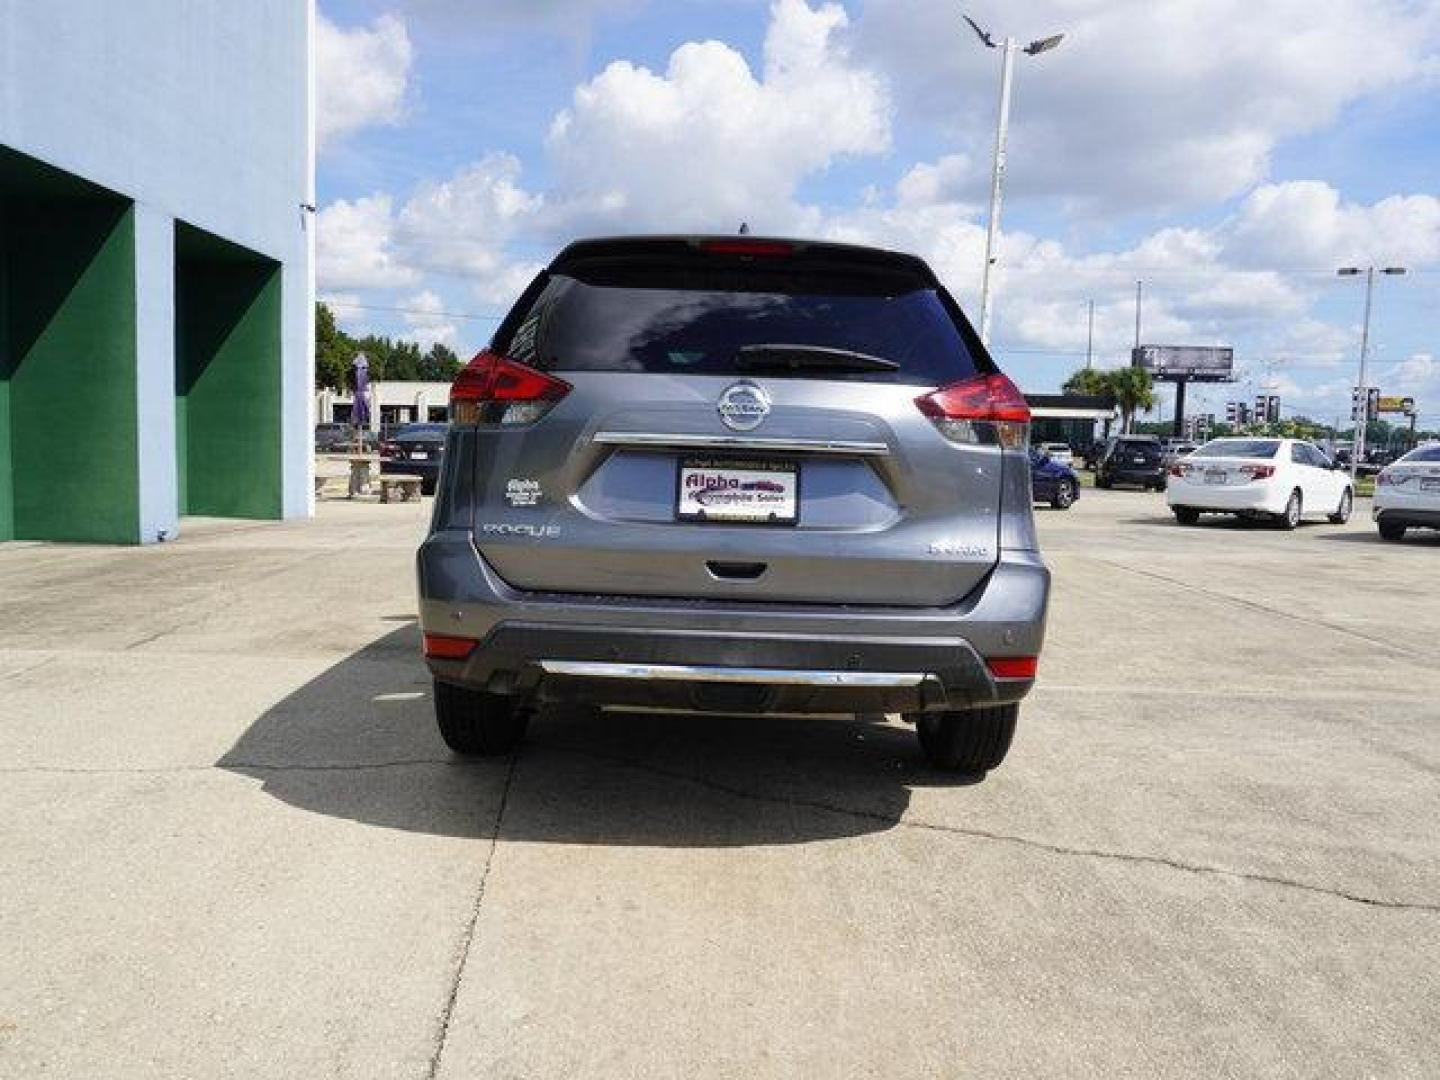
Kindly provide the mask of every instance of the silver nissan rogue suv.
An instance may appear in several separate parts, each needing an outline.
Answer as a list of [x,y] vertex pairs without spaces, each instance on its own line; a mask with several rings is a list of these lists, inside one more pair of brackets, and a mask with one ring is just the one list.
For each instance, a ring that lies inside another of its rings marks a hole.
[[1031,504],[1027,405],[928,266],[911,255],[847,245],[738,236],[599,239],[572,243],[534,281],[451,389],[451,421],[430,531],[418,554],[420,618],[441,735],[461,754],[503,754],[518,745],[534,707],[554,701],[723,713],[838,714],[897,712],[916,725],[925,754],[940,768],[979,774],[1000,764],[1010,746],[1020,701],[1033,685],[1045,627],[1050,575],[1037,549]]

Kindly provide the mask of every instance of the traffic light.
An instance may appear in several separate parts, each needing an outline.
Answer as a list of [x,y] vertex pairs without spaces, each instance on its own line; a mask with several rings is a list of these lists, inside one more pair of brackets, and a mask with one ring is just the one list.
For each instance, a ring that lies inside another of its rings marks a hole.
[[1367,394],[1367,410],[1366,412],[1367,422],[1373,422],[1379,419],[1379,406],[1381,393],[1379,387],[1373,387],[1368,389]]
[[1360,416],[1360,389],[1357,385],[1352,388],[1352,396],[1351,419],[1358,420]]

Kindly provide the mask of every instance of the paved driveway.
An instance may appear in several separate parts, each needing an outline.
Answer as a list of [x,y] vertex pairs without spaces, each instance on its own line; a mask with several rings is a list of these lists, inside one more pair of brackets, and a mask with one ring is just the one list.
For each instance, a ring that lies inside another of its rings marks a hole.
[[1170,524],[1158,495],[1090,491],[1071,513],[1038,512],[1057,582],[1049,648],[1009,763],[981,784],[955,785],[929,772],[899,723],[546,714],[515,761],[455,763],[435,737],[412,613],[410,564],[424,509],[326,502],[317,523],[281,527],[201,524],[164,550],[0,545],[0,1075],[84,1077],[866,1076],[1432,1076],[1440,1053],[1440,577],[1440,539],[1382,546],[1367,523],[1283,533],[1218,523],[1187,531]]

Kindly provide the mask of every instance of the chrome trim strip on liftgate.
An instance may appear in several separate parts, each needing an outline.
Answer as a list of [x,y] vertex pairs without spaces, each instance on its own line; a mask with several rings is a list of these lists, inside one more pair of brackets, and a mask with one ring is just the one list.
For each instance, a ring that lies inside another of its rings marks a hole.
[[884,688],[917,686],[929,677],[923,673],[777,669],[586,661],[540,660],[537,665],[547,674],[586,678],[639,679],[692,682]]
[[599,444],[654,448],[710,449],[731,449],[877,456],[887,454],[890,448],[886,443],[871,441],[793,438],[760,438],[739,436],[641,432],[601,431],[592,436],[592,442]]

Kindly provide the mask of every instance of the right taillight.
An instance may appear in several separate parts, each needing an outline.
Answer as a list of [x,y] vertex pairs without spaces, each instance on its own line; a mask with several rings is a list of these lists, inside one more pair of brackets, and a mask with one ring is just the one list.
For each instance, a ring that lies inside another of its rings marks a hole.
[[1178,464],[1172,464],[1168,471],[1170,476],[1177,478],[1184,478],[1186,474],[1186,468]]
[[569,383],[492,352],[485,351],[478,354],[459,374],[452,385],[450,399],[450,419],[454,425],[494,424],[512,426],[533,423],[544,415],[572,389]]
[[1025,446],[1032,414],[1023,396],[1010,379],[999,372],[969,378],[949,384],[914,400],[917,407],[927,416],[946,439],[957,444],[998,444],[1005,447]]
[[1241,467],[1240,471],[1254,480],[1261,480],[1273,477],[1275,473],[1275,466],[1271,465],[1247,465]]

